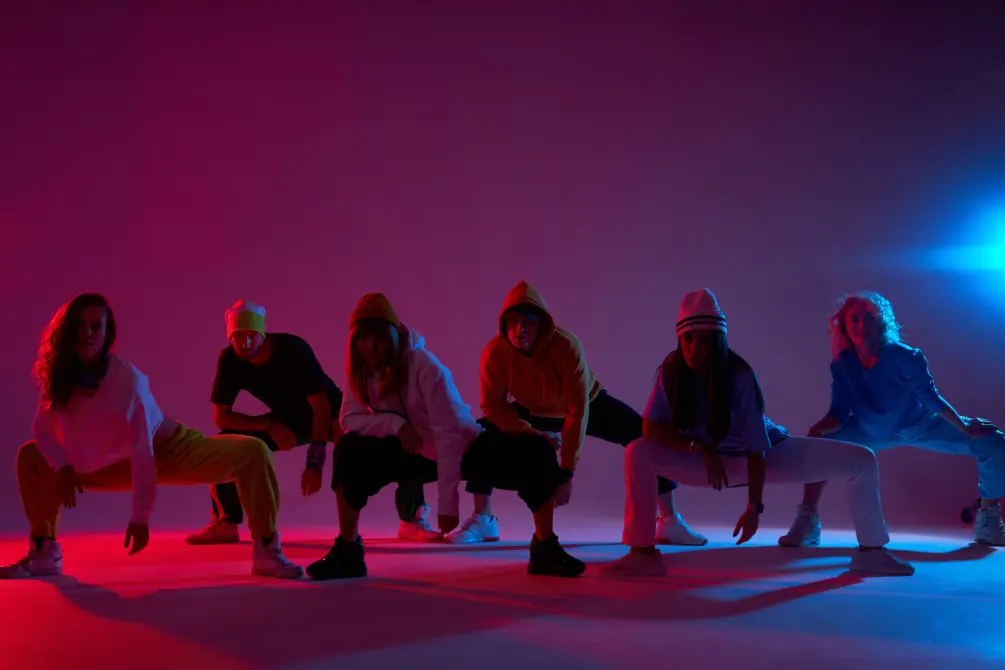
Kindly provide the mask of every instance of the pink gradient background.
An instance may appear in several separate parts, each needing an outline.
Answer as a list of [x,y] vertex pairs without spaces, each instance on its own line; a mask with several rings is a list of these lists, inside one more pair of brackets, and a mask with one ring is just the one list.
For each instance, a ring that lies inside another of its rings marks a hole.
[[[925,348],[942,392],[964,413],[1005,421],[1001,408],[1000,308],[975,296],[965,277],[924,274],[882,263],[886,252],[939,244],[1005,173],[1004,79],[992,17],[927,16],[920,5],[907,12],[834,10],[771,11],[778,3],[669,10],[658,2],[619,7],[469,3],[370,3],[362,10],[332,3],[96,3],[84,8],[45,3],[4,6],[0,23],[0,279],[0,438],[0,531],[25,531],[12,464],[15,450],[27,438],[37,395],[29,374],[42,325],[76,291],[99,290],[112,299],[120,325],[119,351],[148,374],[165,413],[212,431],[209,395],[217,352],[226,343],[222,312],[238,297],[267,305],[270,329],[303,335],[341,386],[347,315],[362,292],[383,291],[454,373],[463,397],[477,408],[477,364],[507,290],[522,277],[540,288],[559,322],[581,335],[592,367],[612,393],[642,410],[658,363],[673,344],[673,323],[680,294],[705,284],[715,290],[730,321],[731,344],[758,369],[771,416],[800,434],[826,410],[829,385],[826,321],[840,292],[869,287],[891,298],[911,344]],[[971,460],[899,449],[881,456],[887,517],[894,528],[958,523],[959,507],[976,493]],[[622,448],[590,440],[567,515],[617,518],[623,507]],[[304,501],[298,493],[303,450],[276,458],[284,491],[283,525],[336,525],[329,491]],[[206,489],[161,489],[153,521],[154,528],[197,528],[208,518]],[[128,518],[127,495],[86,493],[64,528],[119,530]],[[695,523],[733,523],[746,493],[682,489],[679,508]],[[799,492],[794,486],[768,490],[766,523],[787,525]],[[847,523],[842,487],[833,487],[824,502],[825,523]],[[501,494],[498,504],[503,523],[525,513],[514,494]],[[389,490],[369,507],[367,516],[394,519]]]

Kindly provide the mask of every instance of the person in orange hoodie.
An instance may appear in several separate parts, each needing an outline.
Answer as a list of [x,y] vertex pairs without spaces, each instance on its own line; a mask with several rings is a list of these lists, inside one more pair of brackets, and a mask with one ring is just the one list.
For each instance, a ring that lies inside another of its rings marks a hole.
[[[625,446],[642,436],[642,418],[636,411],[607,392],[589,367],[580,341],[574,333],[557,325],[540,293],[525,281],[520,281],[507,295],[500,314],[499,332],[483,350],[480,369],[481,408],[488,434],[528,437],[549,441],[559,453],[560,467],[571,473],[556,497],[555,506],[567,505],[571,494],[571,474],[576,469],[586,435]],[[474,496],[474,514],[445,540],[454,543],[493,541],[499,538],[498,521],[491,511],[491,485],[468,476],[466,490]],[[675,509],[673,495],[675,482],[658,477],[659,506],[655,543],[699,546],[707,543],[707,538],[691,530]],[[505,448],[506,439],[495,439],[493,443]]]

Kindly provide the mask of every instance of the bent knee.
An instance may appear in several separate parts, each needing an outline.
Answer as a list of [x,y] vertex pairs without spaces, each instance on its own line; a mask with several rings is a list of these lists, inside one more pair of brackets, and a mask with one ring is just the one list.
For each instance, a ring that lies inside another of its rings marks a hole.
[[874,451],[866,446],[846,442],[842,443],[845,455],[848,461],[856,470],[863,471],[869,471],[874,470],[878,472],[878,460]]
[[626,446],[625,455],[625,461],[626,465],[650,462],[655,451],[662,448],[659,443],[648,438],[642,437],[632,441]]
[[242,437],[239,441],[240,450],[254,460],[259,461],[272,461],[273,457],[271,450],[263,440],[255,437]]
[[19,467],[31,463],[36,463],[40,460],[45,460],[38,447],[36,442],[33,440],[25,443],[18,449],[16,456],[16,462]]

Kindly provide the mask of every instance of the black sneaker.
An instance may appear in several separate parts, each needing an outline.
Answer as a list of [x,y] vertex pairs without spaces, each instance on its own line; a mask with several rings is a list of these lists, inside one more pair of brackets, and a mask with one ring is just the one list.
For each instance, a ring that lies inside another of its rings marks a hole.
[[586,567],[585,563],[569,555],[559,544],[557,535],[553,535],[549,540],[543,541],[539,540],[536,535],[532,539],[530,546],[530,561],[528,567],[528,574],[561,577],[578,577],[585,571]]
[[305,573],[313,579],[319,581],[338,579],[359,578],[367,576],[367,570],[364,560],[364,550],[362,539],[358,537],[354,542],[349,542],[339,536],[324,557],[308,566]]

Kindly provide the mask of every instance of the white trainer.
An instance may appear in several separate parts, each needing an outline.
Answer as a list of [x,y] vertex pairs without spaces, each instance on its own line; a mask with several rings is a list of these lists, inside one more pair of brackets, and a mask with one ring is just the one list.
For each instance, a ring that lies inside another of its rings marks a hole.
[[433,529],[426,520],[431,509],[427,506],[423,506],[418,509],[413,521],[401,521],[399,525],[398,539],[407,541],[426,542],[443,542],[443,534]]
[[916,570],[911,564],[896,557],[885,548],[865,550],[858,550],[853,557],[849,569],[849,571],[892,576],[912,576]]
[[614,577],[627,576],[638,576],[661,577],[666,575],[667,571],[662,561],[662,553],[658,550],[651,554],[636,552],[630,552],[617,561],[602,567],[600,571],[602,575]]
[[46,539],[38,547],[33,539],[29,539],[29,550],[27,555],[14,564],[0,567],[0,579],[14,579],[62,575],[62,551],[60,543],[54,540]]
[[205,545],[228,544],[239,542],[239,529],[238,525],[218,520],[214,520],[200,532],[188,536],[185,542],[191,545]]
[[778,545],[785,547],[813,547],[820,546],[822,530],[819,517],[816,511],[800,503],[797,510],[797,516],[787,534],[779,538]]
[[1005,524],[1002,519],[1002,508],[999,502],[984,509],[979,510],[976,517],[974,527],[974,541],[978,543],[1000,546],[1005,546]]
[[267,545],[260,540],[253,541],[253,564],[252,575],[270,577],[281,579],[297,579],[303,575],[303,568],[291,562],[283,555],[278,531]]
[[495,542],[500,539],[498,525],[498,520],[496,516],[489,516],[473,513],[459,528],[445,537],[444,542],[462,544],[466,543]]
[[690,528],[678,512],[671,516],[662,516],[658,517],[655,539],[655,544],[691,546],[702,546],[708,543],[708,539]]

